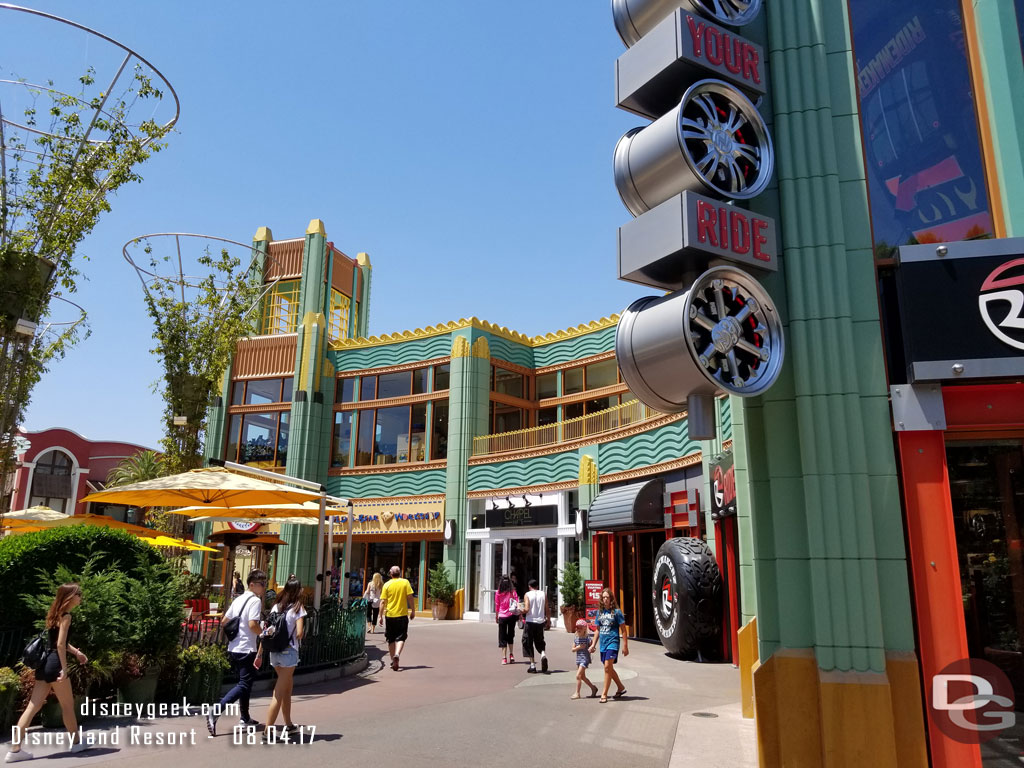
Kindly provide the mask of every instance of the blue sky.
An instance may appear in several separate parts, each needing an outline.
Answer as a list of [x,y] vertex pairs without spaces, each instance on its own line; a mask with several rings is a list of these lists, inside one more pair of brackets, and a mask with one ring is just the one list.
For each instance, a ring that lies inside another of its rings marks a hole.
[[[444,2],[356,0],[290,4],[263,2],[81,2],[36,0],[33,7],[78,21],[133,47],[166,75],[181,100],[181,118],[168,148],[142,167],[143,183],[124,187],[79,252],[89,257],[77,300],[88,312],[92,335],[52,368],[35,390],[24,426],[31,430],[64,425],[90,437],[158,445],[161,405],[152,387],[160,376],[138,278],[121,256],[121,245],[139,234],[168,231],[198,232],[248,242],[259,226],[269,226],[277,239],[301,236],[312,217],[324,220],[328,238],[349,255],[368,251],[375,268],[369,330],[377,335],[475,315],[533,336],[616,313],[649,290],[616,280],[616,228],[630,218],[614,189],[611,152],[621,134],[642,121],[613,107],[614,61],[622,51],[607,1],[575,0],[548,3]],[[8,39],[0,56],[8,69],[19,55],[57,73],[76,70],[99,50]]]

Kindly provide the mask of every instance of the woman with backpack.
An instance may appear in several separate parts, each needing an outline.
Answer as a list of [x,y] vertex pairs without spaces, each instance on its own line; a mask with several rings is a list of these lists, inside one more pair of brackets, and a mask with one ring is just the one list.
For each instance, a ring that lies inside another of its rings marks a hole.
[[304,618],[307,614],[301,601],[301,582],[292,574],[278,595],[267,619],[267,627],[261,636],[260,648],[255,661],[257,668],[261,665],[265,648],[270,652],[270,663],[274,668],[277,676],[271,702],[268,708],[264,733],[264,741],[271,740],[270,732],[274,727],[279,712],[283,717],[285,732],[295,732],[300,728],[291,721],[291,700],[294,672],[299,660],[299,644],[304,634]]
[[61,708],[64,725],[69,734],[70,752],[77,753],[85,750],[89,747],[77,738],[78,730],[72,689],[68,674],[68,652],[74,655],[80,665],[84,665],[88,660],[85,654],[67,642],[72,618],[70,612],[82,602],[82,594],[80,586],[74,582],[60,586],[46,616],[45,626],[48,633],[48,640],[43,658],[35,665],[35,682],[29,703],[17,724],[16,736],[4,760],[9,763],[32,759],[33,755],[21,747],[21,740],[36,714],[43,706],[51,690],[55,693]]

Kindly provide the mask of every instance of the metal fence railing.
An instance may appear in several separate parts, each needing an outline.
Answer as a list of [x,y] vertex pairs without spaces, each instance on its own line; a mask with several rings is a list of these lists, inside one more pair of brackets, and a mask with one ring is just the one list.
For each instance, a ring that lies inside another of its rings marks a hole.
[[592,436],[614,430],[663,415],[637,400],[631,401],[591,414],[542,426],[509,432],[482,436],[473,438],[473,456],[477,456],[532,449]]

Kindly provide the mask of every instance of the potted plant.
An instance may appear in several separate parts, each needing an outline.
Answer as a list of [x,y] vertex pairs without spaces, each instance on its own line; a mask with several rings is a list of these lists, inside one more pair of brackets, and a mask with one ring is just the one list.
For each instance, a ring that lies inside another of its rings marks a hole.
[[585,616],[584,586],[578,563],[570,561],[565,563],[558,585],[561,596],[561,610],[564,628],[568,632],[574,632],[576,620]]
[[120,657],[114,673],[114,679],[117,689],[117,702],[122,703],[130,703],[134,704],[154,702],[161,667],[154,660],[147,656],[132,652],[124,652]]
[[216,645],[193,645],[181,650],[179,654],[179,664],[180,674],[179,683],[181,695],[191,704],[200,704],[214,701],[218,698],[224,675],[231,668],[224,648]]
[[454,601],[455,585],[449,574],[447,567],[442,562],[438,562],[428,573],[428,596],[432,602],[433,619],[437,620],[446,618],[448,610]]

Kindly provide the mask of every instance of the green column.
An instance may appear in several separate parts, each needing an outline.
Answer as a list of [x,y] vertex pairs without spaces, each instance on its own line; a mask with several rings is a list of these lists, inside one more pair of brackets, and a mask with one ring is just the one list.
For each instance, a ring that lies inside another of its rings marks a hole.
[[[288,454],[286,465],[287,475],[324,483],[329,460],[332,408],[334,397],[334,370],[328,356],[326,318],[324,308],[327,295],[325,281],[326,238],[323,223],[315,218],[308,227],[304,244],[302,282],[300,289],[300,322],[298,326],[292,403],[290,416]],[[290,573],[295,573],[305,585],[311,585],[315,569],[317,529],[311,526],[282,526],[282,538],[289,543],[278,554],[276,580],[281,583]]]
[[[580,448],[578,503],[579,509],[589,512],[591,506],[599,491],[599,469],[597,463],[599,450],[597,445],[589,445]],[[591,536],[589,532],[580,543],[580,566],[581,574],[584,579],[593,578]]]
[[456,585],[460,587],[466,583],[467,551],[465,535],[469,527],[467,507],[468,461],[472,453],[473,437],[486,434],[489,393],[489,347],[486,337],[481,336],[473,340],[471,327],[453,333],[451,354],[446,482],[445,517],[456,521],[457,529],[456,542],[445,547],[444,557],[447,567],[452,569]]
[[760,111],[773,117],[777,186],[755,200],[750,207],[781,219],[780,271],[763,280],[785,323],[786,359],[779,381],[764,396],[745,400],[734,411],[737,479],[750,506],[761,665],[755,673],[757,724],[765,765],[891,765],[897,744],[911,745],[923,756],[923,721],[894,702],[920,701],[903,530],[882,351],[875,273],[847,9],[844,0],[779,0],[766,4],[759,23],[745,27],[745,35],[767,34],[771,93]]
[[1024,237],[1024,207],[1020,204],[1024,196],[1024,99],[1020,98],[1024,90],[1024,58],[1021,54],[1021,31],[1024,21],[1016,18],[1014,3],[1003,0],[973,0],[974,10],[978,30],[978,40],[974,44],[980,60],[992,143],[992,152],[998,166],[995,182],[1000,194],[1007,237]]
[[[356,327],[352,334],[355,337],[365,338],[369,336],[369,317],[371,288],[372,266],[368,253],[362,252],[357,254],[357,265],[355,273],[362,286],[362,298],[358,307]],[[353,300],[357,294],[354,285],[353,294]]]

